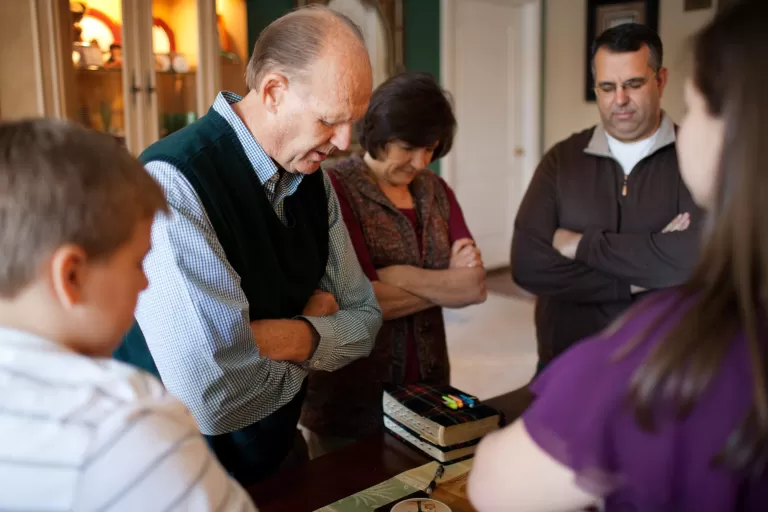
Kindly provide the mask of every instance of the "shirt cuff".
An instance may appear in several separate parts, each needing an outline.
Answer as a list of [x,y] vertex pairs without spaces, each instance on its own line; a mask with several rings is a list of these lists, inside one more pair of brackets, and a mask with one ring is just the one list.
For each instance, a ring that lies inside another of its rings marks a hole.
[[301,365],[312,370],[319,370],[323,368],[324,364],[329,358],[333,350],[334,330],[328,317],[314,317],[300,316],[296,318],[302,319],[310,323],[318,333],[319,337],[319,341],[313,355],[305,362]]

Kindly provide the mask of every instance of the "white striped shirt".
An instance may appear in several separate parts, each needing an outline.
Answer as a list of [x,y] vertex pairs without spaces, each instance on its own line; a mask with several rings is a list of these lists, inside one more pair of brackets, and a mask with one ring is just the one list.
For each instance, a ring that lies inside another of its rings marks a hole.
[[[240,277],[229,263],[199,197],[189,182],[174,166],[166,162],[154,161],[147,164],[147,169],[164,189],[171,211],[170,215],[159,214],[152,228],[152,249],[145,259],[144,268],[150,284],[147,290],[140,295],[136,316],[164,384],[190,408],[204,434],[217,435],[240,429],[259,421],[290,401],[299,391],[309,369],[332,371],[369,354],[382,321],[381,312],[371,284],[362,271],[341,215],[339,203],[328,176],[323,173],[329,218],[329,253],[326,271],[318,286],[335,297],[341,311],[329,317],[306,317],[321,337],[312,359],[301,365],[284,361],[273,361],[260,356],[249,322],[249,303],[240,285]],[[242,98],[225,91],[217,96],[213,108],[234,130],[277,215],[284,221],[284,199],[296,191],[303,178],[300,174],[284,173],[281,179],[275,164],[266,154],[230,105]]]
[[166,392],[161,383],[150,375],[112,359],[91,359],[54,343],[21,331],[0,328],[0,510],[5,511],[233,511],[254,511],[254,506],[240,485],[230,478],[210,451],[191,414],[181,402]]

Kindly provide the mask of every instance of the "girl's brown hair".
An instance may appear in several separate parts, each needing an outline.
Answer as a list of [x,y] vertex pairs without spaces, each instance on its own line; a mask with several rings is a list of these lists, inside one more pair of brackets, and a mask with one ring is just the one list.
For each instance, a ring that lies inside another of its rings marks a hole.
[[726,126],[723,150],[718,170],[716,200],[709,214],[707,237],[703,244],[699,263],[688,283],[684,286],[678,306],[694,297],[693,304],[632,378],[631,396],[639,423],[649,431],[654,425],[652,412],[659,399],[673,403],[679,417],[686,417],[718,373],[731,344],[743,333],[748,347],[753,385],[753,403],[742,422],[729,438],[717,460],[736,470],[761,471],[768,460],[768,403],[765,324],[768,299],[768,98],[765,92],[765,79],[768,75],[768,2],[758,0],[738,3],[720,14],[695,37],[693,85],[703,94],[711,114],[723,120]]

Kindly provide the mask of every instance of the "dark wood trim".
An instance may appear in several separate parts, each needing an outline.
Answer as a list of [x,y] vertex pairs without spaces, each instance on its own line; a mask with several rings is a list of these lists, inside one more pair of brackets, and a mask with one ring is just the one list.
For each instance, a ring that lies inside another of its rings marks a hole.
[[[275,476],[250,487],[248,491],[261,512],[291,512],[315,510],[387,480],[401,473],[428,463],[431,459],[388,434],[382,433],[321,457],[285,470]],[[483,402],[502,411],[508,424],[520,416],[534,398],[526,386]]]

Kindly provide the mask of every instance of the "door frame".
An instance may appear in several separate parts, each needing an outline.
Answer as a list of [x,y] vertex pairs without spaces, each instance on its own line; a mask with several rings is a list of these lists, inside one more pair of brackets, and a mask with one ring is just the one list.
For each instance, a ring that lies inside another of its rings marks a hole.
[[[195,108],[199,118],[207,112],[219,90],[220,76],[219,43],[215,0],[194,0],[196,4],[198,60],[195,82],[197,90]],[[147,77],[145,88],[147,99],[146,108],[141,111],[143,129],[136,148],[136,155],[159,139],[159,127],[158,123],[160,107],[157,92],[149,93],[150,90],[156,91],[157,83],[157,76],[152,45],[152,31],[154,15],[154,8],[152,0],[137,0],[142,7],[137,25],[140,31],[136,39],[142,42],[139,61],[143,72],[138,76]],[[136,0],[123,0],[123,2],[132,2]]]
[[[76,116],[76,102],[67,100],[67,92],[73,88],[74,75],[66,76],[63,71],[72,67],[71,55],[71,36],[69,30],[71,22],[69,11],[69,0],[29,0],[25,3],[19,2],[16,8],[29,10],[30,19],[28,43],[31,47],[31,59],[26,64],[32,67],[35,77],[35,82],[32,86],[36,107],[35,115],[63,119]],[[58,51],[62,45],[69,45],[66,52]]]
[[[29,5],[32,10],[33,23],[30,38],[34,53],[34,63],[37,79],[35,90],[38,103],[38,115],[48,117],[76,121],[79,115],[76,97],[75,69],[72,63],[72,54],[71,17],[69,7],[69,0],[30,0]],[[142,134],[137,117],[138,108],[133,105],[139,100],[133,90],[139,87],[140,68],[138,39],[136,31],[138,14],[138,3],[131,0],[121,0],[121,9],[123,36],[123,48],[122,91],[124,100],[123,113],[125,121],[125,141],[127,149],[137,155]]]
[[[519,10],[517,51],[520,68],[516,74],[517,108],[517,120],[514,132],[517,140],[509,146],[509,152],[514,154],[518,161],[518,168],[522,173],[521,187],[517,192],[520,197],[511,197],[510,201],[518,204],[524,194],[542,155],[541,132],[543,118],[542,105],[542,95],[543,17],[542,13],[544,0],[441,0],[440,9],[440,75],[443,88],[452,93],[455,89],[455,61],[456,57],[455,42],[455,12],[457,2],[480,2],[513,5]],[[454,151],[441,159],[441,175],[452,188],[457,185],[457,174]],[[456,103],[463,100],[454,96],[452,100]]]

